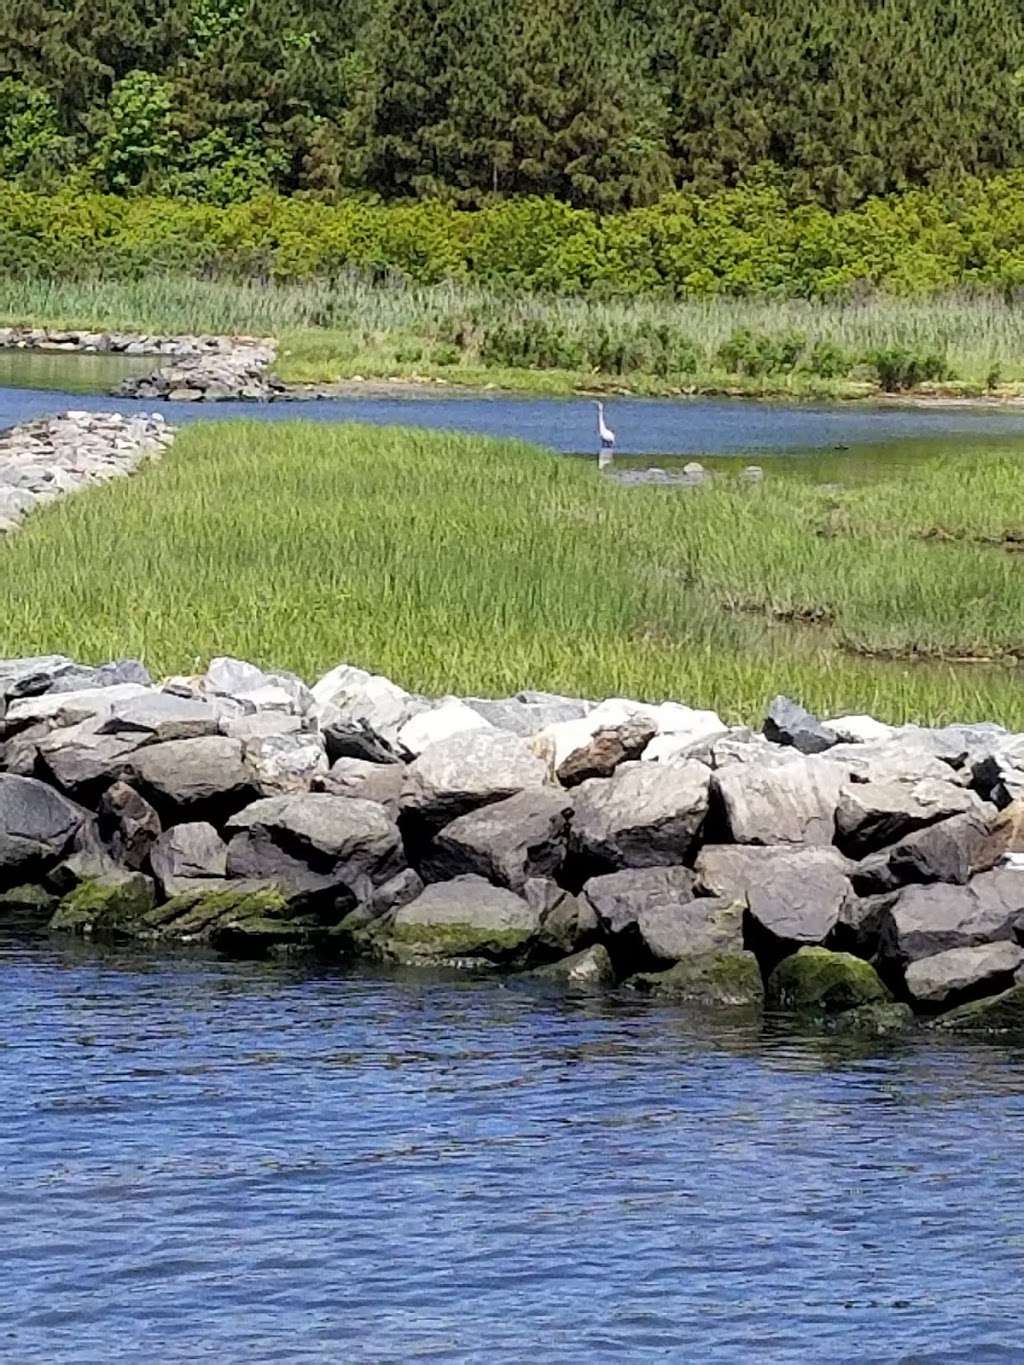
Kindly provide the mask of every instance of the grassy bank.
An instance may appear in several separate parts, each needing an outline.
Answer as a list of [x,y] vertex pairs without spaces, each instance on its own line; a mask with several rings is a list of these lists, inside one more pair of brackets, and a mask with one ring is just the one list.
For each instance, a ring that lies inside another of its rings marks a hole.
[[53,506],[0,546],[0,654],[64,651],[89,660],[138,653],[158,672],[191,670],[212,654],[227,652],[313,676],[342,659],[358,662],[423,691],[502,693],[527,685],[598,696],[617,693],[715,706],[731,719],[755,719],[772,693],[785,690],[822,712],[866,710],[891,719],[991,718],[1024,729],[1024,695],[1013,669],[943,662],[943,656],[1009,658],[1023,653],[1021,562],[1002,542],[1024,530],[1024,488],[1019,457],[1003,452],[921,466],[897,479],[839,494],[782,478],[751,489],[727,481],[697,493],[610,484],[589,463],[560,459],[520,444],[396,430],[231,423],[187,429],[168,458],[139,476]]
[[858,397],[888,391],[1009,396],[1024,391],[1024,312],[997,293],[961,293],[921,299],[876,298],[862,303],[728,298],[595,300],[507,294],[469,285],[372,284],[348,275],[328,285],[216,281],[157,274],[137,281],[61,280],[21,276],[5,280],[0,323],[175,332],[256,333],[280,338],[279,374],[288,381],[315,383],[384,378],[420,379],[558,393],[590,388],[643,393],[728,392],[805,397]]

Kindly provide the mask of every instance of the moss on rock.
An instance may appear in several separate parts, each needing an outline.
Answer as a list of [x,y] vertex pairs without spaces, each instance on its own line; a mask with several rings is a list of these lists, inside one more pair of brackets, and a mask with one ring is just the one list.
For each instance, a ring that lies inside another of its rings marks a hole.
[[154,898],[152,881],[139,873],[118,873],[105,875],[84,881],[62,899],[50,922],[50,929],[57,931],[77,933],[87,936],[113,934],[133,936],[147,913],[152,910]]
[[628,987],[649,995],[670,1000],[733,1006],[759,1006],[763,1003],[764,993],[760,971],[754,954],[744,951],[696,955],[682,960],[667,971],[635,975],[625,983]]
[[766,1001],[772,1007],[807,1013],[834,1014],[877,1002],[890,1002],[891,996],[871,964],[849,953],[835,952],[819,947],[804,947],[778,964],[769,977],[766,988]]
[[42,921],[52,915],[58,902],[58,897],[44,887],[30,884],[12,888],[0,893],[0,922],[7,924],[14,922]]
[[913,1025],[913,1012],[907,1004],[880,1001],[866,1004],[840,1012],[831,1020],[831,1031],[838,1035],[854,1035],[868,1037],[884,1037],[904,1032]]
[[511,966],[526,953],[534,936],[532,930],[515,928],[499,929],[456,922],[440,924],[390,924],[379,935],[369,930],[371,941],[383,956],[402,965],[449,965],[455,962],[471,961],[475,965]]
[[149,937],[184,942],[208,942],[214,931],[229,925],[246,925],[258,923],[272,925],[275,933],[288,925],[288,904],[277,887],[246,884],[234,886],[227,882],[206,888],[194,888],[173,898],[151,912],[140,927]]
[[957,1032],[1015,1032],[1024,1033],[1024,984],[1020,984],[994,996],[964,1004],[936,1019],[932,1026]]

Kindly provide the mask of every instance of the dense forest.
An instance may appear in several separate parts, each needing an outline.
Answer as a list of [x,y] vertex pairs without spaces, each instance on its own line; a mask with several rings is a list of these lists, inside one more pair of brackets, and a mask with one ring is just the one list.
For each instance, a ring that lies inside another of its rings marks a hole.
[[1019,0],[561,0],[555,6],[520,0],[0,0],[0,177],[39,191],[64,182],[106,192],[171,194],[223,205],[269,190],[327,197],[358,192],[390,198],[439,198],[473,208],[513,194],[550,195],[582,208],[610,211],[650,204],[675,187],[706,193],[752,180],[782,182],[789,198],[843,210],[873,196],[1024,165],[1024,12]]

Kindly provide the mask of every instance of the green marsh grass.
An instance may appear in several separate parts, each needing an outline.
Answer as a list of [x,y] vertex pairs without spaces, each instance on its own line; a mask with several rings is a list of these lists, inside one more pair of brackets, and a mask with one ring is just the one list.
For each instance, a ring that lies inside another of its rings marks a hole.
[[[341,660],[357,663],[423,691],[498,694],[529,686],[600,697],[617,694],[714,706],[732,720],[756,720],[770,696],[785,691],[825,714],[865,710],[892,720],[994,719],[1024,729],[1024,693],[1015,668],[945,663],[943,654],[1000,657],[1024,654],[1024,559],[976,540],[1024,527],[1024,466],[1010,451],[919,464],[900,478],[839,493],[788,478],[749,488],[726,479],[696,492],[616,485],[585,461],[560,458],[523,444],[436,433],[296,423],[207,423],[182,431],[170,455],[141,474],[47,508],[0,545],[0,654],[63,651],[88,661],[137,654],[158,674],[191,670],[224,652],[314,677]],[[859,657],[856,649],[933,656],[927,664]],[[950,539],[929,539],[943,509],[956,505],[944,524]],[[828,623],[806,626],[780,620],[816,615]]]
[[[896,352],[941,359],[946,373],[969,393],[1024,385],[1024,311],[994,291],[908,299],[876,297],[859,303],[721,298],[598,300],[502,293],[462,284],[371,283],[355,274],[324,282],[291,284],[203,279],[155,274],[139,280],[58,280],[21,276],[4,278],[0,322],[172,332],[201,331],[271,335],[280,338],[279,373],[289,381],[317,383],[361,378],[422,378],[560,392],[586,387],[611,387],[651,393],[682,389],[735,389],[754,393],[853,396],[872,391],[871,373],[857,363],[859,357]],[[746,333],[786,352],[793,336],[804,340],[786,369],[751,375],[724,364]],[[527,354],[550,352],[563,363],[536,365],[504,361],[510,328],[524,336]],[[669,369],[648,370],[650,337],[656,333],[671,337]],[[603,372],[589,360],[604,356],[611,369]]]

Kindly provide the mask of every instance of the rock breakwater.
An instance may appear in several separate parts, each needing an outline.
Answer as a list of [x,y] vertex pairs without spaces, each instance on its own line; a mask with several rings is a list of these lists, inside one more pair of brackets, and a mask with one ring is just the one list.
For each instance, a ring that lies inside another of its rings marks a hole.
[[35,508],[67,494],[132,473],[143,460],[161,455],[174,440],[174,430],[159,413],[131,415],[70,411],[60,415],[0,431],[0,535],[16,530],[27,514]]
[[885,1034],[918,1020],[950,1029],[1024,1026],[1024,771],[1024,738],[991,725],[892,728],[864,716],[821,721],[781,697],[772,704],[762,733],[725,725],[714,712],[616,699],[600,702],[527,691],[505,699],[421,697],[355,667],[339,666],[314,684],[223,657],[201,675],[153,682],[137,662],[91,667],[49,656],[0,662],[0,919],[48,923],[53,931],[163,944],[195,944],[236,956],[303,951],[337,959],[362,955],[407,966],[531,974],[580,988],[620,986],[695,1005],[788,1010],[841,1030]]

